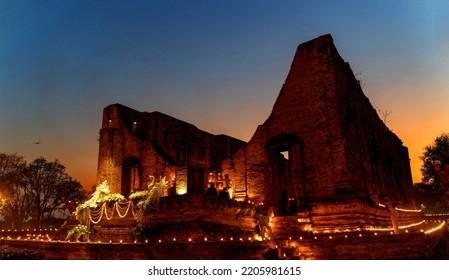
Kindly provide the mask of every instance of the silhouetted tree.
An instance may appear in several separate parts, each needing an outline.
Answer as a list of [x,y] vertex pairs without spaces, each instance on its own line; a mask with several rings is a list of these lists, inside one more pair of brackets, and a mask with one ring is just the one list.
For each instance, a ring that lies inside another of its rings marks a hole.
[[64,166],[56,160],[52,163],[41,157],[35,160],[31,164],[27,165],[24,159],[16,154],[0,154],[0,189],[2,205],[0,208],[0,214],[4,217],[6,222],[10,224],[14,227],[20,228],[24,222],[30,221],[39,225],[51,218],[56,211],[65,209],[68,201],[84,201],[86,196],[80,183],[70,177],[67,173]]
[[423,162],[423,166],[421,168],[422,176],[422,182],[425,184],[432,184],[435,180],[438,181],[438,177],[436,175],[435,170],[435,166],[440,165],[445,158],[449,158],[449,133],[442,133],[441,135],[435,138],[434,142],[430,145],[425,147],[425,151],[420,158]]
[[65,167],[59,161],[49,162],[45,159],[41,157],[33,161],[26,169],[26,177],[27,191],[31,199],[32,217],[33,221],[40,225],[46,220],[52,216],[56,210],[63,210],[67,201],[72,200],[84,200],[85,196],[83,189],[80,183],[72,179],[66,172]]
[[15,154],[10,154],[0,153],[0,213],[4,218],[6,223],[10,224],[14,227],[21,227],[24,221],[25,221],[29,218],[30,208],[30,204],[29,197],[26,192],[24,175],[26,167],[26,163],[22,156]]
[[421,169],[422,175],[422,182],[414,185],[415,187],[417,201],[426,213],[441,213],[449,211],[449,204],[444,195],[446,191],[439,183],[439,177],[437,172],[438,168],[435,168],[442,164],[443,160],[449,158],[449,133],[442,133],[440,136],[436,137],[432,144],[425,147],[425,151],[420,158],[423,162]]

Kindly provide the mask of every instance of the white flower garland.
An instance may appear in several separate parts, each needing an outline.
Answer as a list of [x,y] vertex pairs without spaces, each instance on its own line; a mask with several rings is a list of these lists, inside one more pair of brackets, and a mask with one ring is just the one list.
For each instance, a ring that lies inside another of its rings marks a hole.
[[111,220],[114,216],[115,211],[119,217],[122,218],[126,217],[128,215],[130,208],[134,218],[136,218],[136,215],[133,208],[133,202],[129,201],[125,207],[120,206],[118,201],[113,204],[113,205],[112,209],[108,215],[108,212],[107,203],[104,203],[99,210],[91,210],[88,215],[89,216],[89,220],[94,224],[98,224],[102,219],[103,215],[105,215],[107,220]]

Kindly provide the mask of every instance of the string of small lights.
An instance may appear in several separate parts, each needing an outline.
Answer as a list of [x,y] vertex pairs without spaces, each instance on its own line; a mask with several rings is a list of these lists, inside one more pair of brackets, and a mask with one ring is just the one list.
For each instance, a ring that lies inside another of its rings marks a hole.
[[[422,210],[420,209],[407,209],[395,207],[396,211],[403,212],[416,212],[414,213],[422,212]],[[387,208],[388,207],[384,204],[378,203],[378,207],[379,206],[383,208]]]
[[443,227],[446,223],[446,221],[443,221],[439,226],[432,228],[426,231],[424,231],[425,234],[429,234],[434,232],[442,228],[443,228]]
[[112,207],[110,214],[108,214],[108,210],[107,203],[103,203],[103,205],[97,210],[92,210],[88,213],[89,219],[93,224],[99,224],[102,219],[104,214],[107,220],[111,220],[114,216],[114,213],[118,213],[116,214],[121,218],[123,218],[128,215],[130,208],[134,218],[136,218],[136,215],[133,208],[133,202],[129,201],[126,205],[125,207],[120,206],[119,202],[115,202]]
[[[143,241],[134,240],[133,242],[129,242],[108,240],[98,240],[94,241],[90,240],[86,241],[77,241],[74,243],[87,243],[110,244],[151,244],[174,243],[193,243],[216,242],[256,242],[269,241],[270,237],[264,239],[258,235],[251,235],[249,236],[243,236],[227,237],[199,236],[186,238],[184,237],[161,238],[156,240],[151,240],[147,239]],[[44,229],[11,230],[4,230],[3,228],[2,233],[9,233],[6,237],[1,237],[0,240],[9,241],[16,241],[29,242],[27,241],[45,242],[72,243],[69,241],[54,240],[49,234],[35,233],[32,232],[47,231],[58,231],[55,229]],[[313,231],[306,235],[300,235],[295,238],[289,237],[289,241],[299,242],[308,240],[307,241],[311,242],[324,239],[352,238],[371,237],[381,236],[376,232],[369,234],[356,231],[348,232],[327,231],[326,233],[318,233],[318,231]],[[431,234],[441,229],[446,225],[446,221],[439,221],[437,225],[426,230],[422,229],[419,231],[425,234]],[[24,239],[22,236],[11,237],[10,233],[19,233],[24,231],[26,235]],[[423,223],[417,223],[414,225],[420,225]],[[404,234],[410,233],[407,230]]]
[[425,217],[448,217],[449,219],[449,213],[441,213],[437,214],[424,214]]
[[[391,231],[395,229],[392,227],[383,227],[385,228],[379,227],[366,227],[365,229],[369,231]],[[413,223],[406,225],[399,226],[399,229],[405,229],[421,225],[422,224],[427,221],[423,220],[422,221],[415,223]]]
[[26,232],[47,231],[53,231],[57,232],[59,230],[55,228],[35,228],[33,229],[27,228],[25,229],[19,229],[21,230],[15,229],[2,229],[1,232]]

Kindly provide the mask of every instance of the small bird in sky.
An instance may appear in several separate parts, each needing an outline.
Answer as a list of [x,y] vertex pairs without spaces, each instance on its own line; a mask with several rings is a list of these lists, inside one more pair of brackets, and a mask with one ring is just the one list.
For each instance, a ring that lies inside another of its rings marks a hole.
[[34,142],[34,144],[40,144],[42,142],[40,141],[36,141],[38,142]]

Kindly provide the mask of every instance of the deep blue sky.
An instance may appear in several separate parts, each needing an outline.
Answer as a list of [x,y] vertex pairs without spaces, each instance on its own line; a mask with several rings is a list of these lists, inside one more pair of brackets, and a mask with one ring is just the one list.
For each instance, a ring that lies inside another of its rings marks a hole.
[[227,134],[247,141],[268,116],[287,74],[297,45],[321,35],[331,33],[338,50],[361,80],[365,93],[379,110],[391,112],[386,123],[409,147],[415,181],[420,180],[418,157],[426,146],[443,131],[448,131],[449,113],[449,1],[229,1],[31,1],[1,0],[0,5],[0,152],[18,153],[30,161],[41,155],[50,160],[58,159],[67,167],[70,174],[88,188],[95,182],[98,147],[98,132],[101,126],[102,109],[109,104],[120,103],[141,111],[159,111],[191,123],[208,132]]

